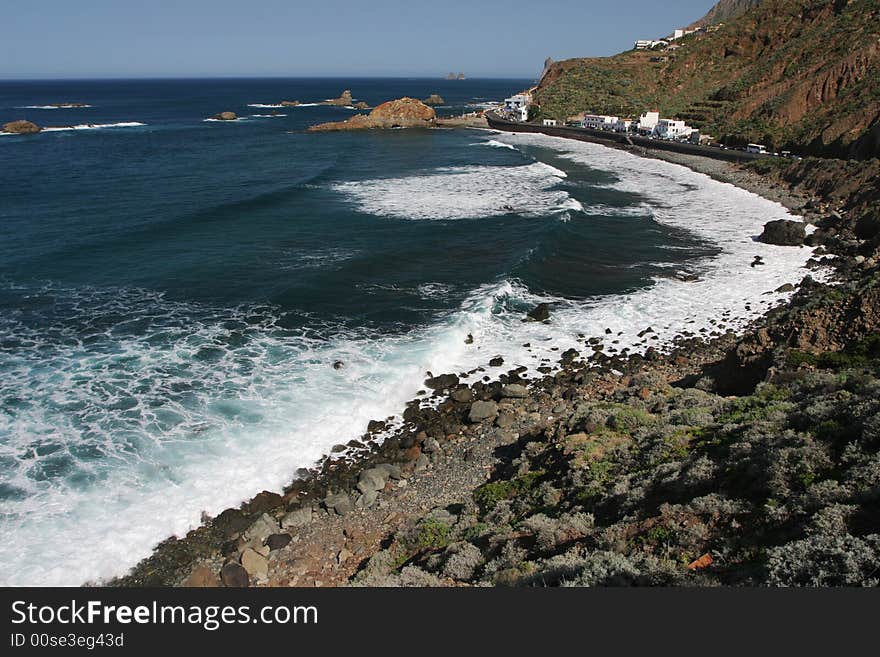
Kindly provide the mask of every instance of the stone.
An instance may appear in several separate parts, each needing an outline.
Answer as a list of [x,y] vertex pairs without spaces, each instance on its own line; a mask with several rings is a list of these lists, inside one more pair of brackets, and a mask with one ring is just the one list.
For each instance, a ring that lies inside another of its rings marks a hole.
[[292,535],[285,533],[277,533],[269,536],[266,540],[266,547],[268,547],[270,551],[278,550],[284,547],[290,543],[292,539]]
[[471,406],[469,413],[469,420],[474,423],[481,422],[485,420],[492,420],[497,416],[498,412],[497,404],[493,401],[475,401]]
[[268,577],[268,561],[266,557],[251,548],[247,548],[242,552],[241,559],[241,565],[250,577],[254,579],[264,579]]
[[312,521],[312,508],[308,506],[304,506],[293,510],[286,514],[282,519],[280,524],[283,529],[305,526]]
[[228,562],[221,568],[220,577],[222,582],[226,587],[235,588],[241,588],[248,587],[250,582],[248,572],[243,566],[238,563],[232,562]]
[[508,384],[503,386],[501,391],[502,397],[509,398],[526,398],[528,395],[528,390],[526,386],[519,384]]
[[243,538],[247,541],[253,541],[262,542],[265,538],[279,530],[279,525],[277,521],[269,515],[265,513],[243,533]]
[[402,475],[401,468],[397,465],[389,463],[382,463],[375,466],[373,468],[384,473],[386,479],[400,479]]
[[354,510],[354,506],[348,494],[341,492],[342,493],[329,494],[324,499],[324,503],[327,508],[331,509],[341,516],[344,516]]
[[799,246],[803,244],[806,236],[805,224],[801,222],[783,219],[767,222],[764,226],[763,232],[758,238],[759,241],[764,243],[783,246]]
[[371,468],[362,471],[359,476],[357,487],[364,494],[374,491],[379,491],[383,489],[387,480],[387,474],[383,471],[377,468]]
[[427,105],[441,105],[445,103],[445,100],[440,95],[436,94],[432,94],[422,101]]
[[499,414],[495,421],[496,426],[502,429],[508,429],[516,424],[517,420],[515,415],[512,413],[504,411]]
[[427,387],[433,390],[439,390],[451,388],[459,384],[459,377],[454,374],[444,374],[427,379],[424,383]]
[[369,508],[373,506],[378,498],[379,492],[378,490],[368,490],[358,497],[355,503],[355,507],[360,508]]
[[4,124],[2,130],[4,132],[18,134],[34,134],[39,133],[42,129],[41,127],[27,120],[18,120],[10,122]]
[[527,319],[534,321],[547,321],[550,317],[550,308],[548,303],[540,303],[527,313]]
[[225,121],[232,121],[238,119],[236,113],[229,111],[223,111],[212,116],[211,118],[216,120]]
[[790,292],[795,290],[794,284],[786,283],[777,288],[776,288],[775,292],[782,293]]
[[451,398],[455,401],[461,403],[467,403],[473,401],[473,393],[470,388],[460,388],[452,392]]
[[221,581],[217,574],[208,566],[202,565],[193,570],[189,577],[183,583],[183,587],[198,588],[211,588],[221,586]]
[[503,365],[504,364],[504,360],[501,356],[497,356],[490,359],[489,364],[492,367],[499,367]]

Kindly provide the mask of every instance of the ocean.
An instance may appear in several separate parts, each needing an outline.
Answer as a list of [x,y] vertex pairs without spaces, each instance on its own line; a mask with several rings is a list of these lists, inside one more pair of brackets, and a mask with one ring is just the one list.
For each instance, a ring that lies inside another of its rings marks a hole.
[[[526,366],[532,376],[586,336],[613,334],[617,350],[661,346],[683,331],[709,332],[718,321],[733,329],[786,296],[772,290],[801,278],[811,251],[755,243],[764,221],[790,216],[782,206],[678,166],[587,143],[482,130],[398,130],[328,134],[303,132],[310,124],[347,118],[354,110],[312,104],[348,90],[371,105],[402,96],[443,95],[442,116],[475,110],[529,86],[527,80],[355,79],[257,79],[251,80],[0,82],[0,123],[22,118],[56,129],[33,136],[0,135],[0,551],[0,585],[77,585],[123,574],[169,534],[181,535],[200,521],[265,489],[278,490],[336,445],[362,435],[369,420],[397,416],[422,387],[426,373],[467,372],[502,354],[506,367]],[[522,322],[525,313],[539,301],[553,304],[549,323]],[[205,120],[226,109],[242,117],[231,123]],[[81,108],[48,109],[64,101],[88,104]],[[272,107],[295,98],[301,107]],[[750,267],[757,254],[767,265]]]

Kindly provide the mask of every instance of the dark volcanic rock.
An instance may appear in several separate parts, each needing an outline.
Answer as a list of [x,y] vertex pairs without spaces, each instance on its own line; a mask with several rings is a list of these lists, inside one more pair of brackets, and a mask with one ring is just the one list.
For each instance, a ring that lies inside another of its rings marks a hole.
[[544,321],[549,319],[550,315],[550,308],[548,303],[541,303],[526,314],[528,318],[534,321]]
[[783,219],[766,222],[764,229],[758,240],[764,243],[785,246],[798,246],[802,245],[806,236],[805,227],[804,223]]
[[290,543],[292,539],[291,535],[286,533],[271,534],[266,540],[265,545],[272,551],[280,549],[284,547]]
[[459,379],[457,375],[453,374],[445,374],[427,379],[424,383],[427,387],[433,390],[440,390],[454,387],[458,385]]
[[247,572],[244,567],[237,563],[233,562],[228,562],[222,567],[220,575],[223,583],[226,587],[244,588],[249,586],[249,577]]

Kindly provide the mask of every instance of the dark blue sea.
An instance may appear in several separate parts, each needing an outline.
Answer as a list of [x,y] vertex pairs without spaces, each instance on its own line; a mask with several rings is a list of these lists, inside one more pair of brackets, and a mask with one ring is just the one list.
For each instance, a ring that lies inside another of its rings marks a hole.
[[[353,79],[0,82],[0,123],[25,118],[49,129],[35,136],[0,135],[0,527],[0,584],[79,584],[123,573],[166,537],[197,525],[203,512],[214,514],[264,489],[278,489],[337,444],[359,436],[370,419],[395,416],[420,389],[426,372],[465,372],[501,353],[510,367],[552,365],[561,350],[613,328],[609,351],[659,345],[684,329],[697,330],[725,313],[740,316],[778,297],[757,297],[798,275],[809,252],[793,254],[751,241],[763,222],[786,214],[780,206],[673,165],[590,144],[480,130],[395,130],[352,133],[306,133],[311,124],[349,118],[354,109],[313,104],[348,90],[371,105],[402,96],[443,95],[440,116],[473,111],[530,86],[529,80]],[[549,324],[522,323],[525,312],[541,300],[555,304]],[[234,123],[205,120],[227,109],[240,115]],[[748,268],[753,254],[764,254],[768,267]],[[88,107],[49,110],[50,104],[74,102]],[[636,336],[652,325],[655,343]],[[276,107],[283,100],[300,100],[300,107]]]

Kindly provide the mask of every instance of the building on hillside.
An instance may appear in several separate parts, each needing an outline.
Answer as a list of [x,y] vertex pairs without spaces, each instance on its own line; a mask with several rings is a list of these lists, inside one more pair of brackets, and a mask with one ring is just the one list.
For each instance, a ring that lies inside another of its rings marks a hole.
[[645,50],[660,46],[665,46],[669,45],[667,40],[638,40],[634,42],[634,49],[639,50]]
[[557,120],[555,119],[551,119],[545,118],[542,122],[543,126],[552,127],[558,126],[557,125]]
[[758,153],[765,154],[768,152],[766,146],[762,144],[749,143],[746,148],[746,152],[753,153]]
[[675,29],[673,33],[670,37],[667,37],[671,40],[676,40],[683,37],[685,33],[684,29]]
[[628,132],[634,127],[634,123],[633,119],[627,118],[619,118],[612,124],[612,129],[616,132]]
[[636,129],[640,134],[647,135],[652,134],[660,119],[658,110],[656,110],[646,112],[641,115],[636,127]]
[[527,93],[517,94],[505,99],[504,104],[504,108],[505,112],[512,116],[518,121],[528,121],[528,112],[531,101],[531,94]]
[[596,130],[613,130],[614,124],[618,121],[618,117],[614,116],[605,115],[585,114],[583,121],[583,127]]
[[674,119],[660,119],[657,124],[654,130],[654,134],[659,138],[673,140],[688,138],[694,129],[686,125],[685,121]]

